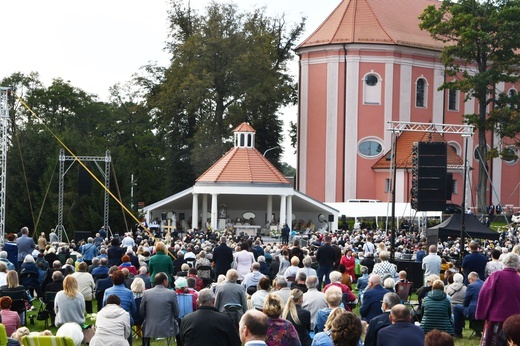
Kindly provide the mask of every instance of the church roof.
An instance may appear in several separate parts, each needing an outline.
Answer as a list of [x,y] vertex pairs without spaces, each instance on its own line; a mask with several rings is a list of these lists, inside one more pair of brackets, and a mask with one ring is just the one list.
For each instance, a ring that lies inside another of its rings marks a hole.
[[[406,169],[404,168],[412,169],[412,147],[414,142],[428,142],[430,139],[430,133],[420,132],[403,132],[397,140],[397,168]],[[452,147],[448,144],[447,151],[447,163],[449,167],[451,165],[456,166],[461,166],[464,161],[460,158]],[[391,149],[372,166],[372,169],[388,169],[393,163],[391,160]],[[431,141],[438,142],[445,142],[444,138],[438,133],[431,133]]]
[[419,29],[419,15],[430,5],[438,5],[439,1],[425,0],[343,0],[322,24],[307,38],[297,48],[334,44],[355,43],[390,44],[441,50],[443,46],[442,42],[434,40],[427,31]]

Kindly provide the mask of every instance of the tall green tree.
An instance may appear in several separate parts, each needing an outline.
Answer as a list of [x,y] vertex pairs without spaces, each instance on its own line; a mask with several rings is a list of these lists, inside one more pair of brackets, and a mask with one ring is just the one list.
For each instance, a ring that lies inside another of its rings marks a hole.
[[428,31],[434,38],[443,42],[444,48],[440,57],[445,66],[445,73],[455,79],[447,79],[440,89],[457,89],[465,93],[467,98],[475,98],[478,105],[478,114],[465,114],[467,122],[476,126],[478,139],[477,153],[480,158],[479,164],[477,190],[478,204],[479,211],[484,212],[486,207],[487,176],[489,159],[486,135],[486,131],[496,127],[495,118],[489,117],[488,106],[493,105],[497,100],[496,85],[501,82],[516,82],[519,77],[518,68],[520,61],[520,57],[517,53],[520,46],[520,2],[516,0],[461,0],[457,1],[445,0],[439,6],[429,5],[419,17],[421,21],[420,28]]
[[167,181],[169,194],[191,186],[195,178],[223,155],[232,145],[231,129],[246,120],[257,130],[256,145],[261,152],[274,147],[269,157],[273,163],[278,164],[281,152],[282,121],[279,112],[281,107],[296,102],[296,85],[287,68],[287,62],[293,58],[292,50],[304,27],[304,21],[289,28],[283,18],[273,18],[266,15],[263,8],[246,13],[240,12],[236,5],[211,2],[202,15],[183,5],[182,1],[173,1],[170,15],[171,41],[168,47],[172,57],[171,64],[160,77],[160,83],[156,84],[141,80],[142,84],[149,88],[147,103],[153,115],[159,136],[167,140],[165,159],[168,165],[167,169],[170,175]]

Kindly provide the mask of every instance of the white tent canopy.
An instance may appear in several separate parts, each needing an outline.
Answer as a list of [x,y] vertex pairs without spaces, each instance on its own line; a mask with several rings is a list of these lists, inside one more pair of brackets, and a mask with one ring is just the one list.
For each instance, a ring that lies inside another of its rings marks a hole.
[[[380,202],[344,202],[340,203],[324,203],[339,211],[339,218],[344,215],[351,218],[375,217],[377,219],[382,217],[386,218],[387,216],[391,219],[392,211],[392,203]],[[425,212],[420,211],[418,212],[411,208],[410,203],[395,203],[395,215],[399,224],[399,219],[405,218],[409,219],[431,217],[442,217],[442,212],[429,211]]]

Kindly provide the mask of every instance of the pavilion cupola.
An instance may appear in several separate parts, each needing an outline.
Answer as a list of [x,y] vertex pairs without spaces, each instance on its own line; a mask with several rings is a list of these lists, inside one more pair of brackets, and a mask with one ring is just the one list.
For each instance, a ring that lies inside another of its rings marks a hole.
[[233,130],[234,134],[234,148],[255,148],[255,131],[248,123],[244,122],[237,127]]

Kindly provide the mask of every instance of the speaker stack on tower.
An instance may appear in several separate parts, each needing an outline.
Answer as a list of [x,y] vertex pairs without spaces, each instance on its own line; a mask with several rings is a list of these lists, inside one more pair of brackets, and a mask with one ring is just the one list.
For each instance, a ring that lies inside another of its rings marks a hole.
[[412,197],[411,202],[412,208],[418,211],[444,211],[446,207],[446,199],[448,194],[447,187],[448,183],[447,172],[447,144],[444,142],[415,142],[412,148]]

